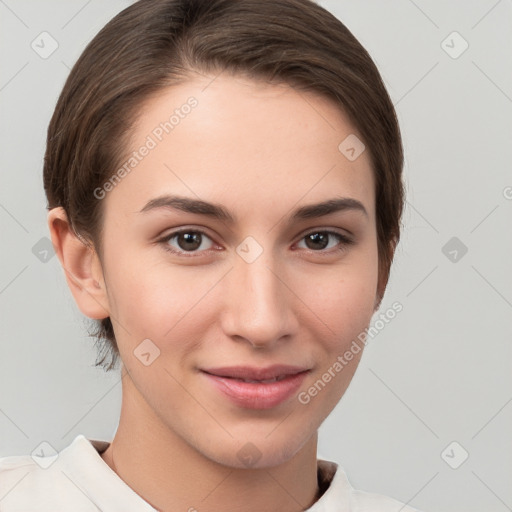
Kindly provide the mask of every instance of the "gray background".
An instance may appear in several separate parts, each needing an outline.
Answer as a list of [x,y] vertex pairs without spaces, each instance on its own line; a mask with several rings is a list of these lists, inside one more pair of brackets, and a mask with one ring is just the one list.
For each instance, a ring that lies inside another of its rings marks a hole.
[[[404,310],[371,340],[348,392],[320,429],[319,456],[341,463],[355,488],[387,494],[424,511],[512,511],[512,396],[511,347],[512,279],[511,264],[512,162],[512,4],[510,0],[452,1],[372,0],[326,0],[318,2],[339,17],[370,52],[381,72],[398,111],[406,153],[407,206],[403,234],[381,312],[398,300]],[[94,368],[95,348],[68,289],[57,258],[44,252],[48,234],[41,174],[47,124],[69,69],[90,39],[111,17],[132,2],[88,0],[0,1],[0,53],[1,162],[0,219],[2,236],[0,276],[0,456],[30,453],[44,440],[60,451],[80,433],[90,438],[111,440],[117,427],[121,390],[119,374]],[[45,30],[59,43],[53,54],[43,59],[30,45]],[[456,469],[449,466],[459,464],[466,451],[470,457]],[[460,56],[465,40],[470,46]]]

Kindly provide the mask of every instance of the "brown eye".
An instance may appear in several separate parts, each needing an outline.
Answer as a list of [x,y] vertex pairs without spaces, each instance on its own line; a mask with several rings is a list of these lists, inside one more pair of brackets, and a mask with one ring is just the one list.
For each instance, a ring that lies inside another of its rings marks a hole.
[[332,231],[315,231],[304,236],[301,241],[304,240],[307,249],[316,252],[329,252],[324,249],[336,249],[343,250],[349,245],[353,243],[353,240],[339,233]]
[[183,232],[175,236],[177,240],[180,249],[187,250],[194,250],[200,247],[202,239],[201,238],[202,234],[195,232]]
[[311,249],[325,249],[329,243],[329,239],[330,235],[326,233],[314,233],[306,236],[305,238],[307,247]]
[[[166,250],[176,254],[193,253],[200,253],[211,248],[213,244],[210,238],[204,232],[188,229],[190,230],[182,230],[171,233],[160,240]],[[210,240],[210,246],[206,241],[206,248],[205,245],[205,240]]]

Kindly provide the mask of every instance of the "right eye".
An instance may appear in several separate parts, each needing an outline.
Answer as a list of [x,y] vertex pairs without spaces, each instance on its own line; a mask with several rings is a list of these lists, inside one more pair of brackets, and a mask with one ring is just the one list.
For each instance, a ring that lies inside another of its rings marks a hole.
[[[174,254],[187,257],[196,256],[194,253],[201,253],[210,249],[213,244],[210,238],[202,231],[191,229],[181,229],[170,233],[158,241],[159,243],[163,244],[164,249]],[[205,238],[211,241],[210,247],[205,247]],[[172,241],[177,245],[171,245]]]

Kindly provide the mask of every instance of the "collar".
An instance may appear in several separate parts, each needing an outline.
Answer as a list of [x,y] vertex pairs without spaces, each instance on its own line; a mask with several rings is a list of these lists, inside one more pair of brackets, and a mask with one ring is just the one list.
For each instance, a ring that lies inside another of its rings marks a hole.
[[[110,442],[103,440],[89,439],[80,433],[68,447],[72,450],[87,451],[91,458],[95,458],[98,463],[95,467],[94,473],[95,481],[100,486],[95,496],[96,504],[102,509],[128,509],[137,504],[137,512],[156,512],[156,510],[124,482],[103,460],[100,455],[108,448]],[[350,508],[352,488],[343,469],[333,462],[321,459],[317,459],[317,474],[319,489],[319,497],[315,503],[304,512],[331,512],[339,509],[340,504],[345,504]],[[87,471],[85,467],[81,466],[77,469],[78,473]],[[88,477],[84,473],[76,476]]]

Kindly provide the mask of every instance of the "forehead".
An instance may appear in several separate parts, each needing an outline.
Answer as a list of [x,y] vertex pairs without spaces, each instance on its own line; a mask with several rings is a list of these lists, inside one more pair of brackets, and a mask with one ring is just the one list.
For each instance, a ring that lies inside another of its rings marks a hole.
[[264,215],[279,213],[280,209],[322,200],[336,196],[352,197],[364,203],[370,217],[374,216],[374,179],[369,153],[364,151],[355,159],[349,159],[340,149],[340,143],[362,138],[339,107],[328,99],[310,92],[299,91],[286,84],[277,85],[236,76],[222,74],[218,76],[195,77],[189,81],[160,90],[143,104],[132,130],[126,157],[119,167],[124,167],[123,176],[106,196],[111,209],[131,211],[140,210],[148,200],[165,193],[190,196],[226,204],[230,209],[248,213],[256,208]]

